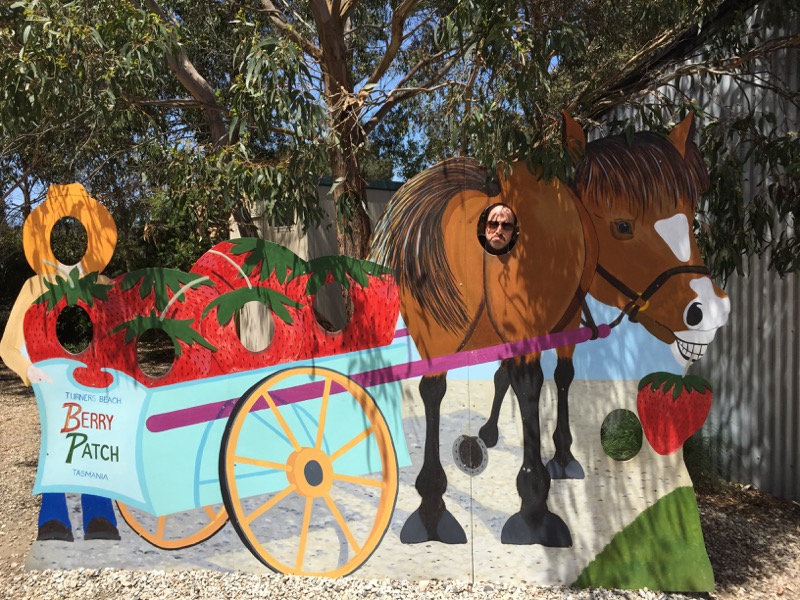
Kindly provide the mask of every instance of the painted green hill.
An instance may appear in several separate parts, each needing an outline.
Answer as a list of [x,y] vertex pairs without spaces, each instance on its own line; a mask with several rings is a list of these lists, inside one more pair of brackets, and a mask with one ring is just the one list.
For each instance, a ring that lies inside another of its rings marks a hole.
[[646,587],[652,590],[690,592],[711,592],[714,588],[713,572],[705,547],[694,489],[690,487],[680,487],[661,499],[642,513],[629,525],[615,535],[610,542],[585,569],[572,586],[581,588],[596,587],[626,589],[640,589]]

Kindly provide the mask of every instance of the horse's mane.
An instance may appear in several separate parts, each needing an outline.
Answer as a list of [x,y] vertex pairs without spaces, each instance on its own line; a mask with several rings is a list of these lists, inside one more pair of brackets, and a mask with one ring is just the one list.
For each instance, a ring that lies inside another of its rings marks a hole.
[[650,132],[636,132],[630,142],[623,136],[610,136],[593,141],[588,144],[583,158],[576,167],[573,188],[587,207],[625,209],[635,216],[651,210],[661,211],[675,208],[683,201],[688,201],[694,210],[699,195],[708,189],[710,182],[706,166],[695,144],[687,140],[685,158],[681,156],[673,144],[666,138]]
[[467,190],[477,190],[493,196],[499,193],[497,186],[490,184],[487,170],[472,158],[452,158],[439,163],[408,180],[395,195],[375,227],[370,259],[394,270],[401,286],[407,289],[423,309],[436,321],[452,331],[461,331],[468,325],[468,316],[456,282],[448,263],[443,240],[442,222],[446,207],[453,197]]

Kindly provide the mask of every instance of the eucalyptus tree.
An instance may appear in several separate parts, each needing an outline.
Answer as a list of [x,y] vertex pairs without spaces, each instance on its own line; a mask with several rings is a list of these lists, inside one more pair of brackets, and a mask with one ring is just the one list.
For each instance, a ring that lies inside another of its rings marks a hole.
[[798,268],[797,248],[763,232],[772,221],[792,214],[796,192],[797,153],[787,130],[777,133],[756,127],[752,110],[729,118],[731,127],[716,127],[689,89],[712,89],[723,75],[747,86],[771,86],[791,106],[797,105],[797,91],[788,83],[764,78],[781,52],[794,51],[800,44],[796,33],[772,33],[752,26],[751,12],[761,10],[769,22],[797,23],[797,0],[407,0],[245,0],[144,0],[80,2],[20,0],[0,10],[0,75],[3,79],[0,113],[0,158],[3,193],[36,177],[44,181],[77,173],[90,181],[108,163],[139,175],[126,179],[142,197],[158,196],[185,208],[201,230],[221,230],[221,217],[232,209],[243,234],[254,233],[248,215],[254,209],[275,221],[295,218],[308,227],[320,222],[315,183],[320,175],[332,175],[340,252],[360,256],[366,253],[370,230],[365,208],[365,173],[410,175],[431,161],[454,154],[473,154],[492,172],[524,160],[541,166],[544,176],[568,176],[570,161],[560,142],[560,111],[565,107],[587,127],[611,123],[622,130],[631,126],[630,117],[615,125],[621,108],[633,108],[647,127],[662,131],[689,109],[712,123],[704,142],[707,161],[729,183],[738,173],[722,130],[746,132],[774,172],[772,194],[753,204],[734,198],[736,186],[719,186],[700,208],[723,234],[700,236],[721,260],[710,259],[723,273],[739,267],[741,255],[774,248],[778,270]]

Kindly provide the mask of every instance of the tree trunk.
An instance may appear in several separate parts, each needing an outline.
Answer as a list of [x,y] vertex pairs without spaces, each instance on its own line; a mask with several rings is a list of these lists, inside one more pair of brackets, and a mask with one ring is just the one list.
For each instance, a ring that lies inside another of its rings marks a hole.
[[336,222],[337,242],[339,254],[360,258],[366,258],[369,250],[369,246],[372,229],[370,219],[367,211],[366,194],[366,184],[361,175],[360,166],[357,159],[352,150],[348,152],[339,148],[335,148],[330,151],[332,172],[334,181],[342,181],[333,191],[333,197],[336,214]]
[[312,0],[310,4],[318,32],[321,51],[321,63],[331,130],[335,136],[330,152],[331,171],[334,181],[333,199],[336,215],[338,253],[364,259],[368,252],[371,233],[371,226],[366,207],[366,186],[361,173],[358,155],[363,149],[364,135],[360,120],[360,106],[354,94],[344,33],[350,26],[347,10],[340,12],[342,6],[338,3],[329,4],[326,0]]

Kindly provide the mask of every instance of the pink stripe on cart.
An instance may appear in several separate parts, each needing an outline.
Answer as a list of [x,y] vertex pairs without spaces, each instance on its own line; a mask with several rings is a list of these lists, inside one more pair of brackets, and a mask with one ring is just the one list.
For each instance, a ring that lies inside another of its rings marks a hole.
[[[555,333],[475,350],[415,361],[350,375],[350,379],[366,388],[373,386],[495,361],[569,345],[577,344],[592,339],[592,330],[586,326],[575,330]],[[225,400],[154,415],[146,420],[147,429],[152,432],[160,432],[207,422],[228,417],[239,398]],[[320,381],[269,392],[277,406],[286,405],[321,397],[324,383]],[[601,324],[598,328],[598,338],[606,338],[610,333],[610,326]],[[262,400],[255,405],[253,410],[268,409],[267,403]],[[338,393],[345,390],[334,383],[331,393]]]

